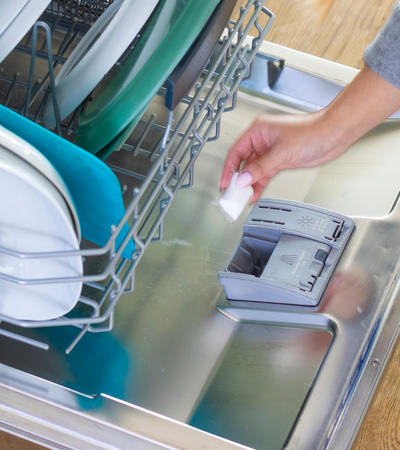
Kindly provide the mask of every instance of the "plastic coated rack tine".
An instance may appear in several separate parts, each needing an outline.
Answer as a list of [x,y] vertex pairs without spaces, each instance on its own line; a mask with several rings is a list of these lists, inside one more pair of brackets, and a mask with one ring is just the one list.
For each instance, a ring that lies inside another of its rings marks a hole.
[[155,118],[155,114],[151,114],[151,115],[137,143],[133,148],[132,152],[132,156],[137,156],[138,153],[144,140],[148,134],[149,130],[150,130]]
[[10,100],[13,92],[15,88],[17,79],[18,77],[18,72],[16,72],[13,77],[8,90],[4,101],[4,105],[7,106],[8,106]]
[[78,334],[72,341],[70,345],[66,348],[65,352],[66,354],[70,354],[71,352],[87,332],[90,326],[89,324],[86,324]]
[[49,348],[49,344],[30,338],[27,337],[20,334],[19,334],[0,328],[0,335],[18,341],[38,348],[44,350],[48,350]]
[[52,92],[52,99],[53,105],[56,121],[56,126],[58,134],[61,135],[60,118],[56,95],[55,88],[55,83],[53,67],[52,49],[51,38],[51,34],[49,26],[44,22],[39,21],[35,23],[33,27],[32,48],[32,52],[30,64],[29,74],[28,89],[26,98],[26,102],[24,108],[23,115],[27,116],[30,103],[31,99],[33,78],[35,65],[36,53],[37,40],[38,28],[41,27],[45,30],[46,35],[48,55],[48,64],[49,70],[50,84]]

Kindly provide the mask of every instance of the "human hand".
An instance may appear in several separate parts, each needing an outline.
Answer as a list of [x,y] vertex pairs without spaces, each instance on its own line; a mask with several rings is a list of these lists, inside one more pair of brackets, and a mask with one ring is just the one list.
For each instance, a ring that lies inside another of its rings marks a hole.
[[348,86],[325,108],[315,113],[299,115],[269,115],[258,117],[231,148],[226,158],[220,182],[220,189],[225,191],[234,172],[242,171],[236,182],[240,186],[252,185],[254,192],[250,202],[256,201],[271,178],[281,170],[317,166],[333,159],[342,153],[353,143],[363,135],[399,109],[400,105],[400,89],[384,79],[366,65]]
[[255,202],[260,196],[270,179],[282,170],[304,167],[311,167],[319,165],[333,159],[346,150],[347,146],[338,142],[335,138],[335,134],[331,128],[324,112],[318,112],[313,114],[295,115],[267,115],[258,117],[252,124],[239,138],[231,148],[226,158],[220,182],[220,188],[223,192],[228,186],[234,172],[238,172],[242,165],[242,171],[236,183],[240,186],[252,186],[255,191],[249,202]]

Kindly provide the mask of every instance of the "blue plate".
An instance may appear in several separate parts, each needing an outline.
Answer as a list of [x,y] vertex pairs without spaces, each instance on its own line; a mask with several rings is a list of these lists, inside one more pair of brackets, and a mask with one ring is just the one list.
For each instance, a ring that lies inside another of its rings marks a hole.
[[[117,178],[110,168],[97,158],[79,147],[37,124],[5,107],[0,104],[0,124],[32,145],[45,156],[56,169],[68,188],[76,209],[81,227],[82,237],[100,246],[104,246],[110,238],[112,225],[117,225],[125,213],[120,184]],[[123,252],[124,257],[131,258],[135,247],[131,239]],[[126,223],[115,242],[118,249],[129,229]]]

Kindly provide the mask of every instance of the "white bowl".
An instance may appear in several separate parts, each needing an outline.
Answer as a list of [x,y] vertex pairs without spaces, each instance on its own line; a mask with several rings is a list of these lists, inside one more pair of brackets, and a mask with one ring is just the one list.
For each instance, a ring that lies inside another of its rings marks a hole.
[[[1,16],[3,16],[3,8],[5,8],[6,15],[9,19],[2,18],[0,23],[4,24],[3,25],[0,32],[0,63],[10,53],[32,27],[46,8],[51,0],[1,0]],[[15,8],[14,10],[10,9],[12,4]],[[5,25],[7,20],[9,20],[8,24]],[[6,3],[6,7],[2,5]]]
[[[43,175],[24,160],[0,145],[0,206],[1,210],[0,229],[0,247],[26,253],[69,251],[78,250],[79,244],[67,205],[56,187]],[[20,284],[0,278],[0,314],[19,320],[49,320],[63,315],[72,309],[78,300],[82,289],[82,281],[68,281],[64,278],[81,277],[83,273],[82,259],[79,255],[48,258],[20,258],[9,255],[0,249],[0,273],[21,280],[37,280],[63,278],[59,283]]]
[[14,153],[18,156],[22,158],[47,178],[59,191],[67,204],[70,213],[73,221],[79,243],[81,239],[81,231],[79,219],[72,199],[67,187],[61,177],[51,163],[47,159],[46,157],[30,144],[4,127],[0,125],[0,144],[8,150]]
[[[139,32],[158,3],[158,0],[116,0],[108,7],[84,36],[60,70],[55,80],[57,101],[61,120],[63,120],[79,106],[118,60]],[[50,97],[45,106],[43,117],[43,121],[48,128],[55,128],[55,116],[52,102]]]

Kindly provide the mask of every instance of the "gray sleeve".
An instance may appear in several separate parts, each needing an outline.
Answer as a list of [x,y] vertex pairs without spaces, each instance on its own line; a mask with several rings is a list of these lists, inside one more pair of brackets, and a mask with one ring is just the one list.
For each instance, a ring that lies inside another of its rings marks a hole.
[[366,64],[380,76],[395,86],[400,88],[400,1],[395,4],[392,14],[376,38],[370,45],[366,47],[364,54],[364,60]]

